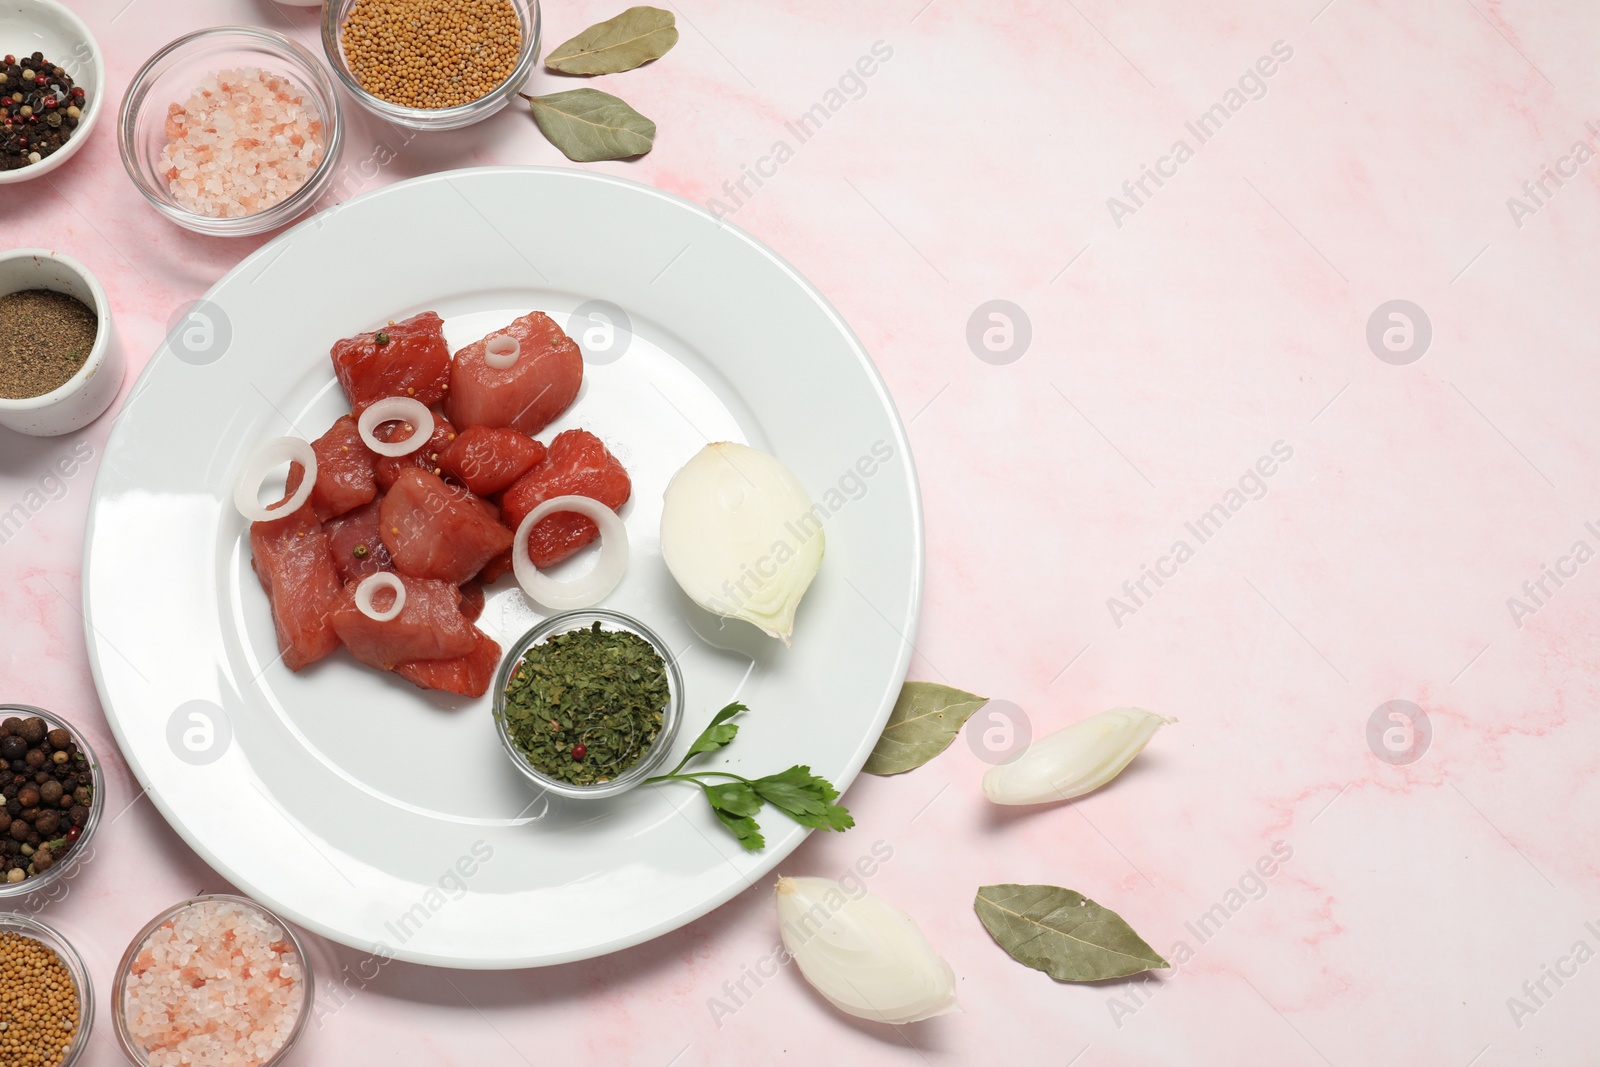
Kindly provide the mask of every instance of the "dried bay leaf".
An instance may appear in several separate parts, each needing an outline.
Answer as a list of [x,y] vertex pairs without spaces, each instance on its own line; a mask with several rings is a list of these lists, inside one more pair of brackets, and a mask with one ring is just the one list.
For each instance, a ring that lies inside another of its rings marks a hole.
[[862,769],[868,773],[885,776],[902,773],[921,766],[945,750],[970,716],[988,702],[987,698],[939,684],[912,681],[905,683],[883,732]]
[[572,161],[585,162],[631,158],[650,151],[656,132],[656,123],[640,114],[619,98],[589,87],[537,97],[523,96],[529,101],[533,116],[544,135]]
[[978,916],[998,944],[1016,960],[1061,981],[1082,982],[1122,977],[1171,965],[1153,949],[1118,915],[1072,890],[1053,886],[1005,884],[980,887],[973,903]]
[[545,65],[550,70],[573,75],[597,75],[623,72],[660,58],[676,44],[679,36],[673,13],[655,7],[635,6],[610,19],[592,26],[556,48],[546,57]]

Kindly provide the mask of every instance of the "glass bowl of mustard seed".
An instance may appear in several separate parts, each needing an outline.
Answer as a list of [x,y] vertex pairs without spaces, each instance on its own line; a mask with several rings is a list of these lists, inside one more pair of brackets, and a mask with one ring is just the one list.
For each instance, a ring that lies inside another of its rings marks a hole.
[[91,978],[82,958],[60,933],[45,924],[19,913],[0,914],[0,988],[6,992],[0,1003],[0,1036],[6,1043],[0,1050],[6,1064],[28,1064],[40,1067],[71,1067],[88,1046],[94,1014]]
[[322,10],[322,39],[328,63],[346,90],[366,109],[394,124],[417,130],[450,130],[476,123],[500,111],[522,88],[537,61],[540,36],[540,9],[537,0],[330,0]]
[[613,796],[641,783],[667,757],[682,720],[683,680],[672,651],[652,630],[627,615],[603,609],[585,609],[551,616],[512,645],[501,664],[495,684],[494,715],[501,743],[517,768],[533,783],[562,797],[589,799]]

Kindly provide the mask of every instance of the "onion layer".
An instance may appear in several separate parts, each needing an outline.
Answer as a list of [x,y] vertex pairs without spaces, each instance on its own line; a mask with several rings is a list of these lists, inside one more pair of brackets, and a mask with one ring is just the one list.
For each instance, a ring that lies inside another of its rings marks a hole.
[[824,519],[829,512],[814,507],[805,488],[776,457],[741,444],[722,442],[707,445],[675,474],[664,491],[661,525],[661,553],[670,573],[694,603],[718,615],[743,619],[789,645],[797,608],[821,565],[825,549]]
[[491,369],[504,370],[515,364],[520,354],[520,344],[515,337],[509,334],[503,334],[488,341],[485,347],[485,362]]
[[[390,572],[377,572],[368,576],[359,583],[354,595],[355,605],[360,612],[373,621],[386,622],[396,618],[403,611],[406,601],[406,590],[401,578]],[[374,606],[375,593],[384,588],[392,590],[394,599],[390,607],[381,611]]]
[[[364,410],[358,421],[358,430],[363,441],[370,450],[381,456],[394,457],[409,455],[425,445],[434,431],[434,416],[424,404],[410,397],[388,397],[377,401]],[[413,426],[413,433],[403,440],[387,442],[377,439],[375,432],[378,426],[391,421],[400,421]]]
[[782,942],[808,982],[839,1010],[864,1019],[899,1025],[958,1010],[955,979],[951,966],[935,951],[909,914],[865,890],[858,883],[854,886],[821,877],[782,877],[776,885],[776,908]]
[[[318,472],[316,456],[309,443],[300,438],[282,437],[267,442],[247,459],[235,486],[233,499],[237,510],[249,521],[268,521],[291,514],[303,506],[310,497]],[[272,470],[285,462],[298,463],[305,469],[298,488],[286,501],[269,506],[259,504],[260,485]]]
[[[521,588],[529,598],[552,609],[571,610],[589,607],[601,601],[615,589],[628,567],[628,539],[625,525],[616,513],[598,501],[586,496],[572,495],[553,498],[535,507],[518,526],[512,547],[514,573]],[[568,581],[556,581],[541,573],[528,556],[527,544],[532,529],[546,517],[559,512],[576,512],[596,522],[600,532],[600,556],[588,574]]]

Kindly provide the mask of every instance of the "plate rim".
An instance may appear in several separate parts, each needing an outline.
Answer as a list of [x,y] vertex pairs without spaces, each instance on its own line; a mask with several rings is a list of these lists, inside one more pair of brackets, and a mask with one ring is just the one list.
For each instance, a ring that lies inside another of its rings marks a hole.
[[[726,231],[777,266],[821,310],[849,344],[885,412],[899,453],[906,464],[912,535],[909,555],[912,569],[905,627],[891,677],[903,683],[915,652],[926,579],[926,534],[920,481],[904,420],[867,348],[830,300],[786,258],[748,231],[687,198],[637,180],[595,171],[553,166],[499,165],[437,171],[381,186],[332,205],[295,223],[242,259],[208,288],[199,300],[212,300],[219,289],[262,259],[275,256],[303,230],[318,228],[327,217],[365,202],[453,178],[532,175],[562,180],[592,181],[662,200]],[[121,757],[166,823],[203,862],[245,895],[305,929],[337,944],[372,952],[372,945],[354,945],[350,933],[335,929],[245,884],[175,817],[139,762],[130,755],[121,721],[108,710],[114,705],[104,677],[90,594],[93,547],[103,486],[123,432],[123,417],[146,386],[167,345],[165,333],[115,415],[91,488],[84,531],[80,594],[86,650],[100,709]],[[806,829],[786,847],[775,847],[749,871],[750,885],[734,882],[665,922],[577,949],[534,957],[482,959],[451,957],[401,948],[384,953],[390,958],[421,965],[468,970],[515,970],[557,965],[605,956],[645,943],[688,926],[749,889],[808,840],[815,831]],[[873,745],[863,742],[836,784],[844,795],[856,781]],[[880,733],[895,704],[894,692],[880,702],[868,740]]]

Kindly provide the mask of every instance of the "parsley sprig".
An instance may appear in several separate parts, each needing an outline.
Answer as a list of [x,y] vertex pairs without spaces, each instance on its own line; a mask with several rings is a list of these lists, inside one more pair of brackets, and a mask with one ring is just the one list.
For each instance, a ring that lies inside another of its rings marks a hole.
[[691,759],[729,744],[737,734],[739,726],[728,721],[748,708],[737,701],[723,708],[691,746],[686,756],[671,772],[650,778],[645,782],[686,781],[698,786],[705,794],[718,818],[748,851],[763,849],[765,842],[755,818],[765,803],[770,803],[802,826],[840,832],[856,825],[846,807],[833,803],[840,795],[830,782],[812,774],[808,766],[798,765],[779,773],[754,780],[726,772],[706,771],[679,773]]

